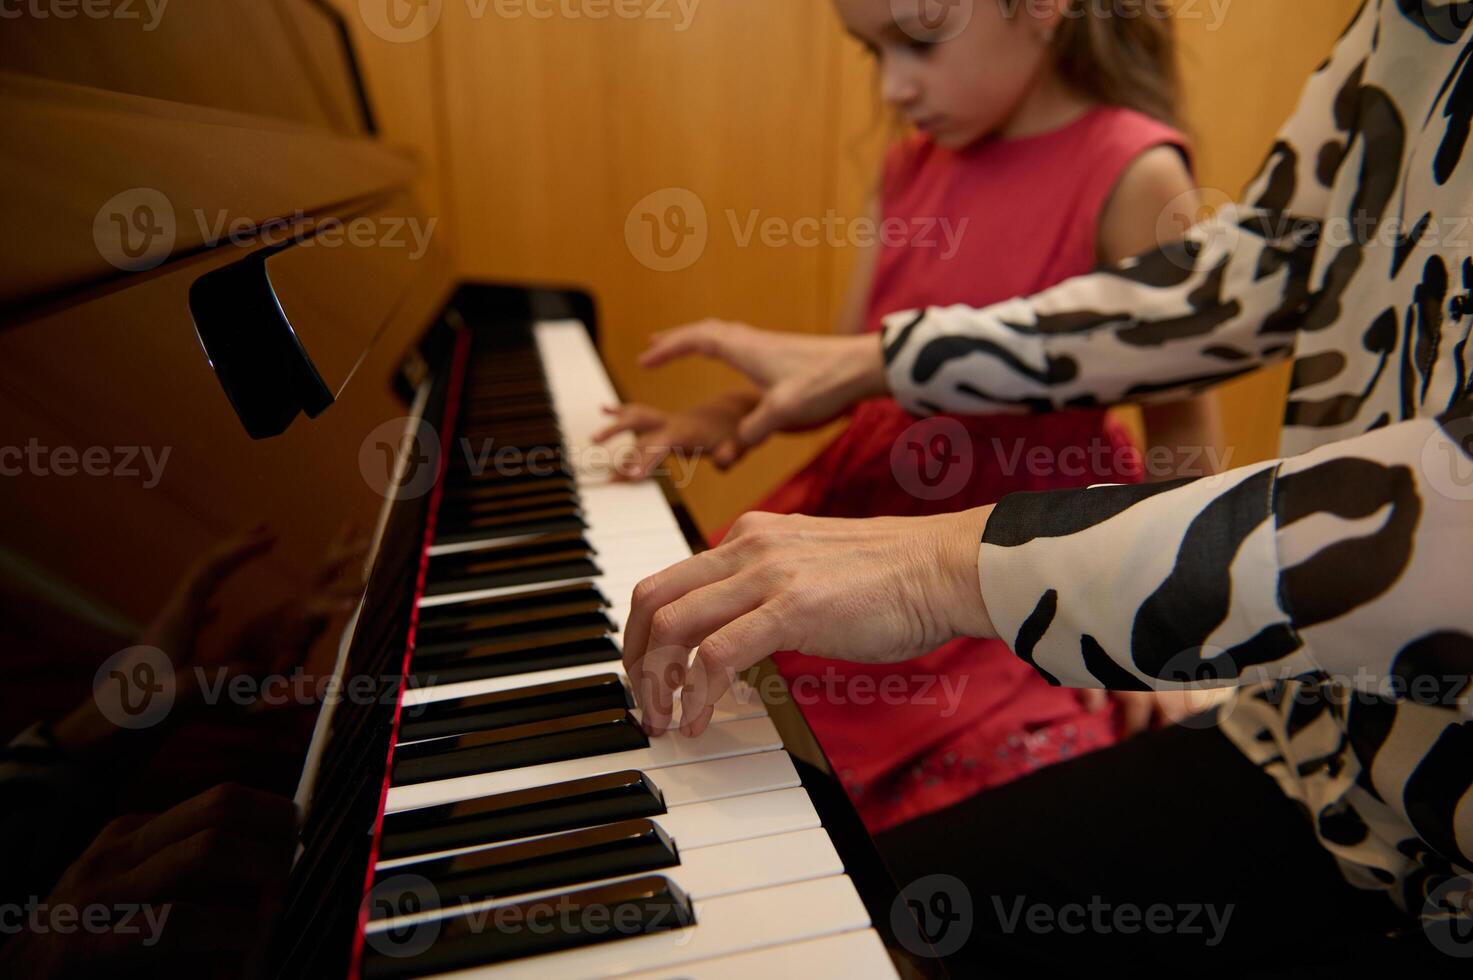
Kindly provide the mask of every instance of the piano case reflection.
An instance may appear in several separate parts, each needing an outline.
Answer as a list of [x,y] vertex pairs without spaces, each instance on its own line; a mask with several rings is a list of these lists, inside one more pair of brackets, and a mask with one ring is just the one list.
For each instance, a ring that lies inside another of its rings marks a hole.
[[[5,696],[6,718],[37,717],[39,689],[87,690],[95,669],[161,602],[195,559],[242,527],[269,524],[277,544],[224,595],[217,626],[224,631],[307,587],[303,577],[346,522],[371,530],[366,585],[345,624],[315,645],[313,658],[335,695],[310,708],[290,775],[302,816],[297,855],[264,970],[281,977],[413,977],[446,974],[543,977],[796,975],[859,978],[936,973],[909,912],[777,674],[765,668],[725,699],[709,732],[694,740],[644,735],[620,663],[619,634],[633,584],[703,545],[668,486],[616,483],[591,445],[601,406],[618,399],[599,357],[596,303],[579,289],[458,281],[439,241],[421,252],[390,242],[389,228],[430,225],[415,201],[416,164],[380,142],[345,24],[329,4],[281,2],[181,6],[123,57],[93,58],[96,25],[27,19],[8,23],[0,40],[0,123],[14,152],[0,155],[0,194],[10,230],[0,248],[4,445],[168,447],[167,465],[154,487],[130,479],[63,480],[33,472],[0,481],[9,514],[3,545],[6,592],[50,624],[50,655]],[[236,37],[236,57],[212,59],[205,38]],[[110,638],[58,650],[55,636],[84,632]]]

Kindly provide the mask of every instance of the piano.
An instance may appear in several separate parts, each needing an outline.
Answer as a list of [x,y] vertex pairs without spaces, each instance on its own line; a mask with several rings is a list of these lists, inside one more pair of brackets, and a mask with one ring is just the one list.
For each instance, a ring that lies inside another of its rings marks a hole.
[[[703,545],[671,488],[658,482],[619,483],[592,436],[617,393],[600,359],[597,304],[589,291],[553,285],[458,280],[443,248],[416,255],[389,242],[388,228],[419,220],[413,162],[381,142],[346,22],[330,3],[281,1],[180,7],[127,58],[95,58],[96,25],[20,20],[0,39],[0,124],[25,153],[0,156],[0,198],[8,226],[0,255],[0,446],[11,448],[0,503],[12,517],[0,542],[0,581],[14,681],[0,697],[7,740],[102,690],[110,657],[131,648],[203,554],[253,524],[270,528],[272,546],[217,587],[209,628],[162,652],[178,685],[210,661],[207,648],[312,591],[314,569],[346,524],[366,534],[363,585],[343,615],[302,647],[307,666],[276,664],[280,675],[311,680],[311,702],[210,704],[199,720],[175,699],[139,753],[139,787],[84,802],[82,810],[162,809],[224,773],[294,796],[302,820],[281,910],[255,958],[259,974],[286,977],[843,977],[847,980],[941,974],[910,912],[777,674],[765,665],[734,687],[701,738],[645,736],[621,666],[621,632],[633,584]],[[248,48],[200,84],[198,40],[223,30]],[[60,801],[26,813],[36,827],[58,820]],[[58,847],[54,871],[85,845],[87,835]],[[211,238],[220,218],[245,230]]]

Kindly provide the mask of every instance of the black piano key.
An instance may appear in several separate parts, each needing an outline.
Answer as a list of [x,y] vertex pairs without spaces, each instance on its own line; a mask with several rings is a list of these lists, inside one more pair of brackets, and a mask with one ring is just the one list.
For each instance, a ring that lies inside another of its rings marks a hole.
[[503,596],[473,600],[441,606],[425,607],[420,614],[419,630],[429,634],[467,624],[474,628],[486,628],[533,623],[546,619],[610,608],[611,603],[598,589],[588,585],[567,585]]
[[645,874],[680,865],[677,848],[663,829],[649,819],[638,819],[542,837],[531,841],[488,848],[446,858],[436,859],[379,872],[374,895],[387,900],[375,903],[373,918],[384,918],[404,904],[393,890],[394,878],[411,875],[426,879],[434,886],[442,907],[632,875]]
[[473,486],[447,487],[443,500],[446,505],[455,505],[485,500],[505,500],[557,491],[576,492],[576,482],[564,474],[559,473],[546,476],[530,475],[523,479]]
[[602,611],[590,611],[559,617],[547,617],[534,622],[493,626],[466,623],[459,626],[422,631],[416,645],[417,655],[431,656],[446,653],[462,651],[479,644],[496,642],[511,644],[513,649],[529,649],[572,638],[616,632],[614,622]]
[[476,424],[465,425],[459,430],[457,444],[460,451],[451,456],[451,463],[466,475],[474,475],[481,472],[497,472],[514,463],[547,464],[564,459],[563,435],[556,422],[550,419],[508,418]]
[[628,709],[615,709],[524,725],[401,745],[395,749],[393,784],[404,785],[615,753],[648,747],[648,737]]
[[602,575],[601,569],[590,558],[548,562],[514,570],[493,574],[449,577],[425,586],[425,596],[447,595],[480,590],[578,580],[590,580]]
[[583,535],[576,532],[540,535],[527,540],[438,555],[431,560],[428,572],[431,581],[452,577],[465,578],[518,568],[534,561],[551,557],[563,559],[585,557],[593,554],[594,550]]
[[563,457],[560,451],[551,453],[544,451],[534,457],[527,453],[511,460],[497,463],[493,457],[484,467],[478,465],[474,470],[468,465],[462,468],[451,468],[446,477],[447,490],[461,493],[487,486],[502,485],[518,482],[527,482],[538,479],[572,478],[574,474],[571,467]]
[[514,498],[504,498],[452,504],[446,510],[462,518],[510,514],[531,509],[553,507],[578,506],[579,498],[574,489],[559,489],[543,493]]
[[437,530],[435,544],[460,544],[533,534],[586,530],[587,526],[575,508],[559,509],[557,513],[524,518],[518,521],[506,522],[501,520],[479,521],[469,521],[444,530]]
[[474,912],[448,916],[439,922],[435,940],[422,950],[412,925],[405,930],[402,948],[395,948],[396,932],[370,937],[361,970],[366,980],[396,980],[429,975],[479,965],[533,956],[635,936],[684,928],[697,924],[691,902],[681,889],[665,876],[652,876],[501,907],[490,912]]
[[597,825],[626,819],[657,816],[667,811],[659,788],[643,773],[631,770],[535,788],[384,815],[379,856],[386,859],[430,853]]
[[612,638],[606,637],[474,658],[464,657],[453,660],[431,660],[423,666],[412,662],[410,682],[416,688],[474,680],[509,676],[593,663],[622,661],[622,652]]
[[630,695],[619,675],[610,673],[584,678],[405,707],[401,715],[398,740],[406,742],[526,724],[598,711],[632,707]]
[[530,652],[546,647],[563,646],[581,641],[598,639],[612,633],[607,617],[600,615],[591,622],[548,629],[523,631],[513,635],[485,640],[467,638],[461,641],[449,641],[417,648],[412,661],[415,669],[430,669],[433,665],[475,661],[482,658]]

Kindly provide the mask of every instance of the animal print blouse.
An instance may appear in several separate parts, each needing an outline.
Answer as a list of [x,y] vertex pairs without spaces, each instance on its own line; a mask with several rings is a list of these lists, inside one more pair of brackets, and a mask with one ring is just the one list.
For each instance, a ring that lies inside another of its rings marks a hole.
[[1473,147],[1473,4],[1438,0],[1369,0],[1307,89],[1243,204],[1221,210],[1178,243],[1024,299],[983,309],[939,308],[887,318],[884,339],[891,389],[916,413],[1037,410],[1179,397],[1284,358],[1294,360],[1282,459],[1197,481],[1008,496],[991,517],[979,554],[981,588],[992,617],[1020,657],[1058,684],[1126,690],[1232,685],[1240,690],[1222,709],[1222,730],[1304,807],[1352,884],[1387,889],[1405,910],[1435,920],[1455,913],[1456,877],[1473,869],[1473,729],[1468,720],[1473,648],[1473,394],[1469,345],[1473,309]]

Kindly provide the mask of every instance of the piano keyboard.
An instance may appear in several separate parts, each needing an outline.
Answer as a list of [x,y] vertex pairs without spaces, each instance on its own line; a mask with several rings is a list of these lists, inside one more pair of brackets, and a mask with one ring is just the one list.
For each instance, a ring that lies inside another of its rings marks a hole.
[[418,620],[375,840],[372,880],[361,923],[359,976],[380,977],[840,977],[855,980],[897,975],[760,698],[740,683],[720,703],[712,725],[698,739],[645,737],[619,659],[628,599],[636,582],[691,553],[659,485],[616,483],[591,439],[616,395],[584,327],[562,320],[523,329],[464,331],[458,341],[470,345],[451,433],[440,433],[448,457],[418,608]]

